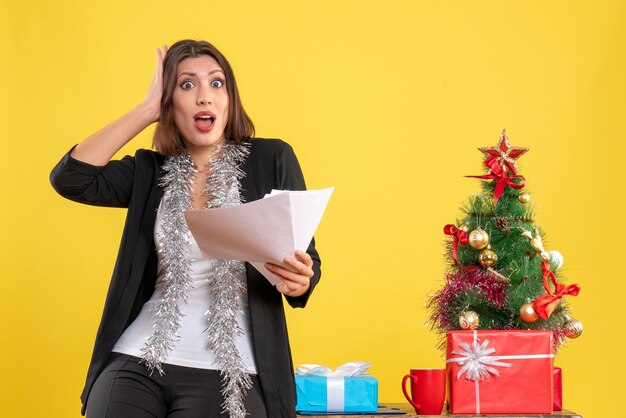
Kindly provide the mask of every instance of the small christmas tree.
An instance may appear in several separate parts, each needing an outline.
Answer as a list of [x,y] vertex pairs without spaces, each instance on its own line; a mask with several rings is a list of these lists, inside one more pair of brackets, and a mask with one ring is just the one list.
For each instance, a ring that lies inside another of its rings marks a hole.
[[444,226],[444,232],[451,237],[447,247],[450,265],[446,273],[444,287],[430,298],[431,326],[443,335],[448,331],[461,329],[532,330],[552,330],[555,353],[567,338],[577,338],[582,333],[582,324],[569,316],[570,309],[563,301],[563,295],[577,296],[581,288],[576,284],[564,286],[557,278],[564,259],[558,251],[546,251],[544,233],[535,222],[529,194],[524,189],[526,180],[519,173],[515,161],[529,150],[511,146],[504,130],[498,143],[495,147],[479,148],[486,158],[483,163],[488,170],[487,174],[469,177],[482,179],[482,193],[470,197],[462,209],[465,215],[462,221]]

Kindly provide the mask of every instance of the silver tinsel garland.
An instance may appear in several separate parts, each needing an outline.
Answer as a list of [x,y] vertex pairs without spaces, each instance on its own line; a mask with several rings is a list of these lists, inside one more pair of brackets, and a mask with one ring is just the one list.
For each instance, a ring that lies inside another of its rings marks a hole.
[[190,194],[193,175],[197,172],[189,155],[185,154],[174,158],[168,158],[163,167],[165,174],[161,180],[160,185],[165,188],[162,205],[162,222],[159,238],[163,244],[159,251],[165,272],[163,280],[164,286],[164,293],[155,310],[154,317],[153,333],[142,350],[143,354],[143,359],[151,373],[155,368],[162,375],[161,363],[179,338],[179,331],[182,321],[182,315],[179,304],[181,300],[186,302],[189,289],[193,286],[190,274],[191,269],[188,257],[189,250],[190,234],[182,212],[192,208]]
[[[160,185],[165,188],[162,209],[162,223],[159,238],[162,243],[160,253],[165,271],[163,299],[156,305],[153,332],[143,349],[144,360],[151,371],[155,369],[163,374],[161,364],[178,339],[182,316],[179,304],[187,301],[188,291],[192,285],[189,251],[190,234],[182,212],[192,208],[190,193],[193,176],[197,171],[188,153],[175,157],[169,157],[162,168],[165,172]],[[243,418],[246,414],[244,403],[245,393],[252,385],[248,370],[236,346],[237,339],[244,333],[237,322],[237,314],[242,308],[240,297],[246,293],[246,284],[237,278],[245,269],[245,262],[234,260],[217,260],[208,278],[209,292],[213,301],[205,315],[207,321],[208,347],[214,353],[222,378],[222,393],[224,397],[224,410],[233,418]],[[209,173],[204,193],[208,198],[205,208],[227,207],[239,205],[241,201],[239,183],[244,173],[239,167],[249,153],[249,146],[226,143],[221,145],[207,164]]]

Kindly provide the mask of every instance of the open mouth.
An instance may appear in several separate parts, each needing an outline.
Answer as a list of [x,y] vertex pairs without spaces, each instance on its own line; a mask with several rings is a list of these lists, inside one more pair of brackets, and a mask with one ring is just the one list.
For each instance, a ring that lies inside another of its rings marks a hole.
[[216,117],[212,112],[198,112],[194,117],[194,122],[197,129],[202,132],[207,132],[211,131],[215,123]]

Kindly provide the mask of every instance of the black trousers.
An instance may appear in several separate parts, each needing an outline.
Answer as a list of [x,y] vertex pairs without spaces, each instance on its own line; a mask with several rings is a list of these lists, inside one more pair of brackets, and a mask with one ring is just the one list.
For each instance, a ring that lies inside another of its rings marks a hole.
[[[219,371],[162,364],[165,375],[161,376],[157,371],[151,375],[145,364],[139,364],[140,358],[118,353],[112,353],[107,365],[96,381],[89,395],[86,412],[87,418],[224,418],[229,416],[222,412],[223,397],[221,393],[222,386]],[[247,391],[244,403],[250,418],[268,418],[257,376],[252,376],[253,387]]]

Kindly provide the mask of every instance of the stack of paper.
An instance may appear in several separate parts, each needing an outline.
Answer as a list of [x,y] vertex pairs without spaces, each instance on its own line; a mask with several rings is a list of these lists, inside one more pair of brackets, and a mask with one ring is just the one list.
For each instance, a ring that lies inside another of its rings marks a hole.
[[185,216],[190,230],[205,257],[209,259],[226,259],[248,261],[274,285],[281,279],[263,267],[267,261],[281,266],[283,259],[287,256],[293,257],[296,250],[306,251],[320,222],[334,188],[322,190],[296,191],[274,191],[263,199],[232,207],[185,211]]

